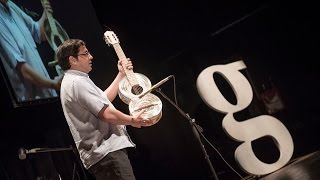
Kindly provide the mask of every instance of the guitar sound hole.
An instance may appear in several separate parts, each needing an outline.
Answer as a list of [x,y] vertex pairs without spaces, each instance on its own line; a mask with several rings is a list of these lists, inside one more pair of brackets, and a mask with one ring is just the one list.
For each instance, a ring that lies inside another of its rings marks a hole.
[[143,92],[143,88],[139,85],[134,85],[131,90],[131,91],[134,95],[138,95],[142,93]]

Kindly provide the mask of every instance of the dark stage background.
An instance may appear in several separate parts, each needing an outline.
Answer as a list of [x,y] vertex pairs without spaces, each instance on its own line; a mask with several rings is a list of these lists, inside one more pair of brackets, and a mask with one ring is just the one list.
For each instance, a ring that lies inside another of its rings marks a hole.
[[[59,17],[68,19],[73,23],[68,31],[70,37],[84,39],[95,59],[93,63],[94,69],[89,76],[102,88],[106,88],[115,75],[117,58],[112,48],[107,46],[102,39],[104,31],[109,27],[117,34],[125,54],[133,60],[135,66],[134,71],[146,75],[153,84],[170,75],[175,75],[175,84],[170,80],[161,86],[162,91],[173,100],[175,85],[179,107],[193,118],[202,127],[204,135],[215,148],[204,142],[205,149],[220,180],[241,179],[227,164],[231,165],[242,177],[247,176],[234,161],[234,151],[239,144],[228,137],[222,129],[221,122],[224,116],[206,106],[199,96],[196,87],[196,79],[200,72],[209,66],[243,60],[248,68],[243,72],[251,81],[251,85],[256,89],[253,101],[247,109],[238,116],[244,119],[268,113],[259,97],[264,90],[263,85],[270,89],[270,83],[278,89],[285,108],[271,115],[280,120],[291,133],[295,147],[292,160],[320,149],[319,134],[319,117],[318,112],[319,104],[319,73],[316,53],[315,8],[311,3],[281,3],[270,1],[207,1],[203,0],[193,1],[168,1],[127,2],[126,1],[92,1],[92,5],[86,2],[80,3],[89,9],[86,13],[72,8],[72,3],[66,5],[74,16]],[[47,147],[51,148],[68,147],[73,144],[58,101],[41,105],[13,108],[5,83],[1,79],[1,134],[0,179],[32,179],[39,175],[53,176],[58,173],[65,179],[70,179],[75,173],[78,179],[84,179],[82,170],[77,160],[72,152],[60,152],[32,154],[22,161],[18,157],[18,149],[22,147],[29,149],[37,147]],[[211,173],[200,147],[193,134],[188,121],[167,101],[160,94],[155,93],[163,102],[163,117],[155,126],[139,129],[128,127],[129,133],[138,147],[129,152],[138,180],[163,179],[211,179]],[[275,145],[269,139],[263,139],[253,145],[258,157],[268,162],[278,159]],[[118,108],[127,112],[127,106],[118,98],[115,103]],[[230,87],[225,83],[223,87],[230,92]],[[63,7],[59,6],[57,11],[63,11]],[[74,162],[77,170],[73,173]],[[97,21],[91,21],[87,16],[91,17]],[[93,178],[86,173],[88,179]],[[96,14],[90,12],[91,8]],[[224,161],[219,154],[223,155]]]

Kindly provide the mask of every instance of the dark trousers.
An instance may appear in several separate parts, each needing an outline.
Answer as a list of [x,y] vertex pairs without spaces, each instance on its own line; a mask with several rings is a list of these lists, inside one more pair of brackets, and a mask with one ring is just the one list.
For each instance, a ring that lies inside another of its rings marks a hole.
[[97,180],[135,180],[135,178],[131,164],[126,151],[125,149],[124,149],[113,152],[109,153],[109,154],[97,163],[88,169],[90,173],[94,175],[96,179]]

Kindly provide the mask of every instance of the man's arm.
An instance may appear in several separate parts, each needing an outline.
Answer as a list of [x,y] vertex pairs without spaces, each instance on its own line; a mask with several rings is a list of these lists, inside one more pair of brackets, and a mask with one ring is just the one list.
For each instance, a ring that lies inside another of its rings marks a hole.
[[119,82],[120,82],[122,78],[126,76],[125,72],[123,68],[123,66],[129,70],[132,70],[133,68],[132,62],[128,58],[127,64],[122,65],[122,61],[120,60],[118,61],[117,66],[119,71],[117,75],[113,81],[105,91],[105,93],[108,98],[111,102],[114,100],[117,95],[119,88]]
[[133,116],[128,115],[118,110],[113,106],[111,105],[107,106],[105,105],[100,111],[98,115],[99,119],[115,125],[130,125],[137,128],[141,128],[143,126],[150,126],[152,123],[153,122],[148,119],[146,119],[141,116],[144,112],[143,110],[138,113],[137,115]]
[[47,79],[42,76],[35,71],[26,63],[21,63],[19,64],[18,65],[18,70],[22,75],[22,76],[33,84],[40,87],[50,88],[58,90],[60,90],[61,80],[62,80],[62,76],[59,77],[54,79]]
[[44,23],[47,18],[47,12],[50,13],[54,12],[53,11],[51,6],[49,2],[47,1],[46,0],[43,4],[43,12],[41,17],[38,21],[40,28],[41,35],[41,39],[42,41],[46,41],[47,40],[45,34],[46,34],[44,26]]

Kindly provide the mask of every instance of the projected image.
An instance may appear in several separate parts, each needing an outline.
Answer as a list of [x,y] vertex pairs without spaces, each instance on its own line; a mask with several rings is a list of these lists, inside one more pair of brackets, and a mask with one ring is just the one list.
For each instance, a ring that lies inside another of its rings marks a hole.
[[[59,94],[60,84],[63,76],[63,72],[57,62],[55,54],[58,46],[64,41],[72,37],[86,40],[91,49],[99,49],[106,48],[105,44],[102,38],[103,35],[102,30],[90,0],[83,0],[80,2],[76,0],[63,1],[35,0],[0,0],[0,57],[1,61],[0,66],[0,70],[12,100],[14,107],[45,103],[59,100]],[[96,53],[95,59],[106,55],[101,53]],[[74,12],[81,12],[75,16]]]
[[46,0],[41,1],[42,9],[39,19],[36,12],[32,12],[32,10],[25,9],[14,2],[9,0],[0,0],[0,22],[1,26],[0,33],[0,56],[4,72],[6,75],[11,87],[11,92],[17,106],[20,102],[28,102],[36,100],[47,99],[58,97],[58,92],[63,75],[56,64],[55,58],[48,64],[51,66],[56,66],[57,74],[53,76],[49,74],[47,68],[44,63],[48,61],[43,60],[38,48],[43,43],[49,43],[53,50],[53,52],[62,41],[68,38],[67,34],[56,20],[52,16],[53,9],[51,8],[50,3]]

